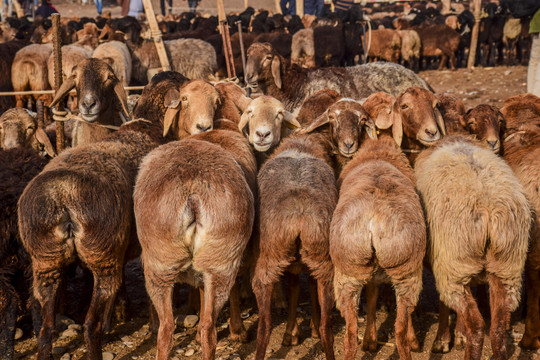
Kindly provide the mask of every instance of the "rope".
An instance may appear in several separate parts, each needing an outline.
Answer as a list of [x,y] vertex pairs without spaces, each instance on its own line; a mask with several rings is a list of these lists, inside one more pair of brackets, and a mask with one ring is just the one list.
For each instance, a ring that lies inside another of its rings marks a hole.
[[112,130],[117,130],[121,127],[118,126],[102,124],[98,123],[88,122],[81,117],[72,113],[66,110],[59,111],[54,107],[50,109],[54,116],[52,116],[54,121],[64,122],[72,120],[80,121],[92,126],[101,127]]

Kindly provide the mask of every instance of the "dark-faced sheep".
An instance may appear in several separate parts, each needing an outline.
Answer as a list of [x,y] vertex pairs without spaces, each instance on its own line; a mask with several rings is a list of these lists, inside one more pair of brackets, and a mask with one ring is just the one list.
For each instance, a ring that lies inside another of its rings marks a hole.
[[[510,312],[516,309],[519,303],[523,272],[527,255],[529,233],[532,213],[523,188],[509,166],[489,149],[482,147],[480,143],[470,138],[454,135],[441,140],[434,146],[422,151],[416,162],[415,174],[429,229],[428,256],[442,303],[456,311],[463,322],[467,339],[465,353],[465,359],[480,359],[482,355],[485,324],[470,288],[472,282],[489,283],[491,319],[490,338],[494,359],[506,359],[506,332],[510,317]],[[441,316],[435,348],[447,347],[450,339],[447,316]]]
[[123,265],[128,258],[136,255],[135,227],[133,221],[133,206],[132,193],[139,164],[145,154],[162,142],[161,127],[144,120],[136,120],[123,125],[121,129],[100,142],[84,145],[64,151],[49,163],[43,171],[28,184],[18,203],[18,216],[21,239],[32,260],[33,284],[34,295],[42,307],[43,324],[38,339],[38,360],[51,358],[52,340],[55,323],[55,305],[59,286],[65,266],[77,260],[84,264],[94,275],[94,287],[91,301],[84,324],[84,336],[89,359],[97,360],[102,358],[101,341],[102,333],[108,330],[115,297],[122,281]]
[[299,67],[288,65],[283,58],[268,44],[255,43],[251,45],[247,52],[246,81],[251,87],[259,87],[267,95],[272,96],[283,102],[287,110],[293,112],[299,108],[306,97],[319,90],[327,88],[339,92],[342,96],[357,99],[364,98],[375,92],[382,91],[387,92],[396,96],[410,87],[415,86],[430,89],[427,83],[411,71],[397,64],[379,62],[349,67],[339,68],[335,67],[316,69],[303,69]]
[[[228,297],[237,275],[243,253],[251,234],[254,216],[254,198],[246,180],[244,173],[232,154],[219,145],[200,139],[187,139],[162,146],[148,155],[141,166],[134,193],[137,230],[142,248],[142,256],[147,290],[156,309],[160,321],[156,359],[167,360],[172,347],[172,337],[175,326],[172,309],[172,296],[173,286],[176,281],[184,281],[203,288],[200,328],[203,359],[214,359],[217,339],[215,326],[218,314]],[[226,130],[214,130],[226,133],[236,134]]]
[[407,159],[391,137],[384,136],[379,140],[366,140],[354,157],[345,167],[339,179],[340,193],[338,204],[332,218],[330,233],[330,253],[335,270],[334,287],[337,305],[346,321],[344,359],[355,359],[357,343],[357,317],[359,297],[362,287],[366,286],[367,304],[367,323],[362,345],[364,351],[375,351],[377,347],[377,335],[375,326],[376,304],[379,283],[391,282],[396,292],[397,310],[395,325],[396,344],[400,359],[411,359],[410,350],[419,348],[411,321],[411,314],[418,300],[422,286],[422,267],[426,244],[426,227],[420,200],[416,191],[413,171]]
[[[296,320],[296,313],[299,291],[296,275],[304,270],[310,273],[317,282],[317,291],[320,308],[320,326],[316,314],[312,319],[312,333],[319,331],[324,351],[327,359],[334,359],[332,330],[331,325],[331,310],[333,303],[331,288],[332,266],[329,255],[328,236],[330,221],[337,199],[337,190],[332,169],[327,162],[327,143],[320,133],[285,139],[261,169],[258,177],[260,201],[260,221],[257,259],[252,284],[257,300],[259,312],[256,359],[264,359],[271,334],[271,319],[270,312],[273,287],[284,273],[291,273],[290,280],[289,316],[283,340],[284,345],[298,345],[299,330]],[[315,310],[318,306],[316,301],[312,305]],[[311,296],[315,301],[317,296]]]

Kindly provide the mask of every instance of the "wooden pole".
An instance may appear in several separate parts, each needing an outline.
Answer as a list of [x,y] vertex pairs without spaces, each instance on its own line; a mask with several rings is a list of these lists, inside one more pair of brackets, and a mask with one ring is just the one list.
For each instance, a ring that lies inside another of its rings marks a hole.
[[[60,87],[63,81],[62,72],[62,61],[61,46],[60,23],[60,14],[54,13],[52,15],[53,37],[53,49],[54,71],[54,85],[56,92]],[[65,146],[64,123],[61,121],[56,121],[55,125],[56,127],[56,149],[58,155],[64,150]],[[57,110],[62,111],[63,109],[63,105],[61,101],[57,105]]]
[[441,14],[445,15],[451,12],[451,0],[442,0],[442,7]]
[[244,45],[243,40],[242,29],[242,25],[241,21],[237,21],[238,30],[240,46],[242,63],[242,67],[244,75],[245,77],[246,65],[246,61]]
[[471,41],[468,59],[467,66],[469,70],[473,69],[475,63],[477,47],[478,47],[478,40],[479,30],[481,18],[481,0],[474,0],[474,11],[473,11],[475,19],[475,23],[472,30],[471,37]]
[[151,0],[142,0],[145,11],[146,16],[151,30],[151,34],[157,51],[161,66],[163,71],[167,71],[171,70],[170,64],[168,58],[164,44],[162,38],[162,34],[159,28],[152,5]]
[[217,2],[218,18],[219,22],[224,21],[226,21],[226,17],[224,5],[223,0],[217,0]]
[[292,1],[296,1],[296,14],[301,18],[303,17],[304,13],[304,0],[294,0]]
[[244,8],[245,10],[248,6],[248,0],[244,0]]
[[280,14],[282,13],[280,5],[280,0],[275,0],[275,12],[276,14]]

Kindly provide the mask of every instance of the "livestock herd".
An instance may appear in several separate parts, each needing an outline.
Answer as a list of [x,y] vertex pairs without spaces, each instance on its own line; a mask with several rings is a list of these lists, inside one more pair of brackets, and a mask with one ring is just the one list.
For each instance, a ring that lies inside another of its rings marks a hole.
[[[319,338],[327,359],[335,359],[332,311],[335,305],[345,319],[344,358],[355,359],[357,351],[358,313],[361,290],[366,289],[367,321],[361,349],[375,352],[378,343],[375,316],[380,283],[391,283],[396,295],[395,343],[400,359],[411,359],[420,346],[411,316],[421,293],[423,270],[433,273],[440,298],[439,328],[431,351],[450,352],[449,309],[458,314],[454,344],[464,343],[466,359],[482,359],[485,324],[471,287],[489,286],[490,336],[493,359],[506,359],[510,315],[521,302],[525,277],[527,319],[520,346],[531,350],[540,349],[540,233],[539,220],[540,98],[527,93],[507,98],[502,109],[483,104],[467,111],[460,99],[434,90],[411,70],[389,61],[333,68],[330,55],[317,60],[317,26],[337,27],[321,19],[313,29],[315,68],[295,66],[283,53],[285,32],[254,34],[243,71],[246,89],[233,82],[208,81],[223,67],[218,42],[207,41],[213,31],[209,19],[184,17],[160,23],[165,31],[184,35],[165,42],[174,70],[150,76],[158,64],[150,41],[140,38],[141,26],[133,19],[89,21],[76,32],[74,23],[65,23],[64,36],[77,42],[63,47],[64,82],[53,98],[16,97],[0,104],[0,358],[14,358],[14,334],[20,308],[31,313],[39,360],[51,358],[58,302],[62,302],[62,283],[72,281],[68,266],[75,262],[93,275],[92,294],[83,329],[88,359],[102,359],[102,335],[111,329],[116,298],[122,286],[126,261],[141,257],[146,289],[151,301],[150,328],[157,333],[156,359],[169,359],[175,331],[173,285],[181,281],[201,290],[200,317],[197,334],[203,359],[214,359],[217,344],[216,319],[225,303],[230,300],[230,338],[244,341],[248,338],[241,316],[238,278],[252,285],[259,311],[255,359],[265,359],[272,329],[271,310],[273,296],[280,296],[280,277],[287,276],[289,313],[282,344],[297,345],[300,339],[296,315],[299,293],[299,273],[308,273],[313,307],[311,333]],[[51,44],[26,44],[26,40],[41,32],[40,40],[49,38],[44,21],[30,29],[19,23],[18,33],[29,37],[0,44],[13,88],[41,90],[49,87]],[[44,100],[56,120],[65,120],[69,148],[57,154],[54,123],[31,112],[34,100]],[[279,26],[279,18],[248,11],[235,16],[250,27]],[[145,81],[151,77],[140,96],[127,98],[123,85]],[[425,8],[416,15],[437,23],[438,17]],[[337,21],[346,45],[348,23]],[[58,103],[70,105],[69,112],[55,110]],[[347,12],[347,22],[358,12],[356,7]],[[201,28],[182,29],[186,21]],[[414,22],[401,17],[395,23]]]

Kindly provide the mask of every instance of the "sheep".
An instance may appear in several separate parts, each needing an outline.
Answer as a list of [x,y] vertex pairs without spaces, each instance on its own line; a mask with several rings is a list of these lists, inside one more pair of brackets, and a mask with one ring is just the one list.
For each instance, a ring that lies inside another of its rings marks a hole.
[[17,224],[17,202],[27,183],[41,171],[49,160],[38,155],[35,150],[30,148],[19,147],[6,150],[0,150],[0,162],[2,166],[0,173],[0,201],[2,205],[0,213],[0,351],[2,359],[13,359],[14,351],[14,336],[18,308],[24,308],[24,299],[28,298],[28,306],[32,312],[34,330],[37,337],[40,328],[39,306],[33,297],[28,293],[31,283],[31,268],[30,257],[21,244]]
[[421,43],[420,38],[417,32],[413,30],[397,30],[398,33],[401,38],[401,57],[403,61],[408,63],[409,68],[417,72],[419,69],[419,61],[421,53]]
[[[295,275],[305,269],[315,278],[318,297],[320,304],[320,323],[317,315],[312,318],[312,334],[316,335],[318,330],[327,359],[334,359],[333,344],[333,336],[331,326],[331,310],[333,303],[331,288],[332,274],[332,264],[328,250],[328,234],[331,215],[337,201],[337,191],[332,168],[325,160],[328,150],[324,140],[317,139],[318,133],[284,139],[272,156],[260,169],[258,177],[260,200],[260,216],[258,251],[252,285],[256,297],[259,310],[259,320],[257,338],[256,360],[264,359],[270,338],[271,328],[271,319],[270,312],[272,292],[281,275],[291,273],[290,282],[289,316],[283,340],[284,345],[298,345],[298,326],[296,322],[296,309],[298,300],[299,288]],[[318,311],[317,301],[313,301],[312,306]]]
[[269,44],[260,44],[256,43],[251,45],[247,52],[246,82],[252,87],[260,87],[265,95],[273,96],[284,103],[286,110],[294,113],[301,105],[304,99],[316,91],[325,88],[337,91],[343,96],[358,99],[366,97],[373,92],[382,91],[388,92],[396,96],[403,91],[412,86],[417,86],[430,89],[428,84],[411,71],[399,65],[390,63],[373,63],[351,67],[339,68],[303,69],[296,67],[289,67],[281,56],[276,53]]
[[426,227],[420,200],[415,188],[414,173],[407,159],[393,139],[383,135],[379,140],[366,140],[352,159],[344,168],[338,181],[340,193],[339,200],[333,215],[330,228],[330,254],[334,268],[334,288],[337,306],[346,321],[344,359],[355,359],[357,343],[357,317],[359,297],[362,287],[366,285],[367,309],[367,323],[362,345],[363,351],[375,351],[377,347],[377,335],[375,327],[376,302],[378,294],[378,285],[382,282],[391,282],[396,292],[397,310],[395,325],[396,345],[400,359],[411,359],[410,349],[417,350],[419,346],[411,322],[411,314],[418,301],[422,286],[422,269],[426,246]]
[[485,104],[481,104],[469,110],[462,119],[462,126],[471,134],[475,135],[478,140],[485,142],[487,147],[492,149],[494,153],[498,153],[501,151],[501,147],[505,130],[505,120],[501,112],[496,107]]
[[237,125],[240,123],[242,114],[252,100],[247,94],[245,90],[233,82],[221,82],[214,85],[221,98],[220,106],[216,110],[214,117],[214,119],[226,119],[232,121]]
[[109,329],[112,309],[116,293],[122,281],[122,267],[131,254],[136,254],[137,245],[135,239],[132,205],[132,193],[139,164],[145,154],[163,142],[160,125],[143,120],[134,120],[125,124],[116,132],[99,142],[79,146],[65,151],[55,158],[30,182],[21,196],[18,205],[19,229],[23,246],[32,258],[33,291],[42,308],[43,325],[38,338],[38,358],[45,359],[51,357],[52,333],[54,326],[55,301],[63,267],[79,259],[94,275],[94,286],[91,303],[84,324],[84,335],[89,359],[101,359],[101,334]]
[[305,99],[304,100],[297,114],[296,119],[302,128],[308,126],[316,119],[320,116],[333,104],[337,101],[341,99],[341,95],[336,91],[328,89],[323,89],[314,93]]
[[123,86],[129,85],[132,73],[132,59],[127,45],[119,41],[109,41],[101,44],[96,48],[92,54],[92,58],[98,58],[110,65],[113,71]]
[[513,97],[507,99],[501,111],[506,121],[506,132],[503,147],[503,156],[519,179],[524,188],[529,200],[532,204],[534,211],[534,224],[530,236],[530,246],[525,271],[527,295],[527,314],[525,324],[525,331],[520,342],[521,347],[534,350],[540,348],[540,336],[539,303],[540,295],[539,291],[540,249],[540,197],[538,193],[538,174],[540,154],[540,131],[538,127],[540,123],[540,99],[532,94],[526,94]]
[[438,68],[441,71],[449,58],[450,70],[456,70],[456,52],[460,43],[460,34],[446,25],[442,24],[437,24],[435,25],[424,25],[417,27],[413,27],[412,30],[415,30],[418,34],[420,38],[422,46],[422,57],[436,57],[441,56]]
[[444,121],[445,127],[447,134],[466,134],[467,132],[464,128],[463,118],[466,114],[465,106],[461,100],[452,95],[444,93],[436,94],[437,100],[437,107],[440,112],[442,117]]
[[[167,359],[172,347],[172,335],[175,328],[172,309],[172,292],[175,281],[184,281],[198,287],[204,287],[202,298],[201,319],[199,326],[203,359],[213,359],[215,355],[216,339],[215,326],[218,314],[226,300],[233,285],[241,262],[243,253],[251,234],[254,217],[254,197],[249,187],[244,173],[235,158],[234,153],[223,147],[220,139],[214,144],[204,139],[216,132],[222,132],[221,140],[231,141],[227,133],[236,134],[226,130],[214,130],[177,142],[166,144],[151,152],[143,161],[134,190],[134,205],[138,236],[141,244],[146,287],[160,321],[158,336],[156,359]],[[238,133],[239,141],[246,141]]]
[[315,61],[316,65],[321,67],[326,66],[332,66],[336,67],[344,65],[345,59],[345,39],[343,33],[343,26],[339,20],[336,24],[330,25],[323,25],[317,24],[313,29],[313,36],[315,55]]
[[506,359],[505,335],[511,311],[515,310],[519,303],[523,271],[527,254],[529,232],[531,225],[531,209],[523,188],[509,166],[489,149],[482,147],[482,143],[462,135],[453,135],[444,138],[432,147],[422,151],[415,164],[415,174],[427,221],[429,234],[427,255],[434,275],[442,306],[439,327],[433,350],[448,348],[450,337],[448,331],[448,307],[456,311],[463,323],[467,339],[465,357],[469,359],[480,359],[484,337],[484,322],[469,288],[473,282],[488,283],[490,294],[491,321],[490,336],[494,359]]
[[517,47],[516,49],[518,38],[522,32],[522,22],[520,18],[509,17],[507,18],[503,28],[503,36],[502,40],[504,45],[507,49],[507,58],[506,65],[513,65],[517,59]]
[[[191,79],[206,78],[212,74],[217,70],[217,63],[215,50],[210,44],[202,40],[196,39],[177,39],[164,42],[168,57],[171,62],[171,69],[179,72]],[[133,62],[132,79],[137,82],[143,84],[147,83],[148,79],[147,74],[149,70],[160,67],[160,65],[155,44],[151,41],[145,40],[131,48]]]
[[295,33],[292,38],[291,51],[291,63],[302,67],[311,68],[316,66],[315,61],[315,49],[313,37],[313,29],[302,29]]
[[365,35],[367,36],[371,36],[371,44],[368,50],[367,57],[372,59],[379,60],[381,59],[387,61],[397,63],[398,61],[402,46],[402,43],[400,35],[396,30],[390,29],[377,29],[371,31],[371,35]]
[[29,112],[28,110],[19,108],[14,108],[7,111],[0,116],[0,149],[5,150],[16,148],[31,148],[38,153],[44,152],[52,158],[56,155],[55,149],[51,143],[45,131],[37,122],[36,115]]
[[111,133],[115,127],[119,126],[129,118],[126,95],[122,84],[115,75],[111,67],[102,60],[94,58],[89,58],[84,60],[72,69],[72,75],[66,79],[56,93],[54,98],[50,105],[51,107],[55,105],[75,87],[79,101],[78,107],[83,121],[77,120],[73,130],[72,141],[73,147],[102,139]]
[[[45,90],[50,89],[48,81],[47,60],[52,52],[52,45],[48,44],[33,44],[21,48],[15,55],[11,68],[11,79],[14,91],[37,90]],[[15,95],[16,107],[24,107],[26,101],[32,98],[26,95]],[[50,95],[39,95],[34,98],[36,100],[43,100],[46,105],[50,102]]]
[[[13,91],[11,79],[11,68],[16,52],[26,45],[26,42],[18,40],[12,40],[4,43],[0,43],[0,52],[2,55],[0,58],[0,91],[5,92]],[[12,96],[2,96],[0,99],[0,115],[6,110],[15,106],[15,98]]]
[[[87,48],[79,46],[73,45],[66,45],[62,47],[62,79],[64,80],[72,74],[72,69],[77,65],[83,60],[91,57],[92,51]],[[54,57],[52,53],[47,60],[47,67],[48,79],[50,87],[54,88],[55,84],[54,61]]]

